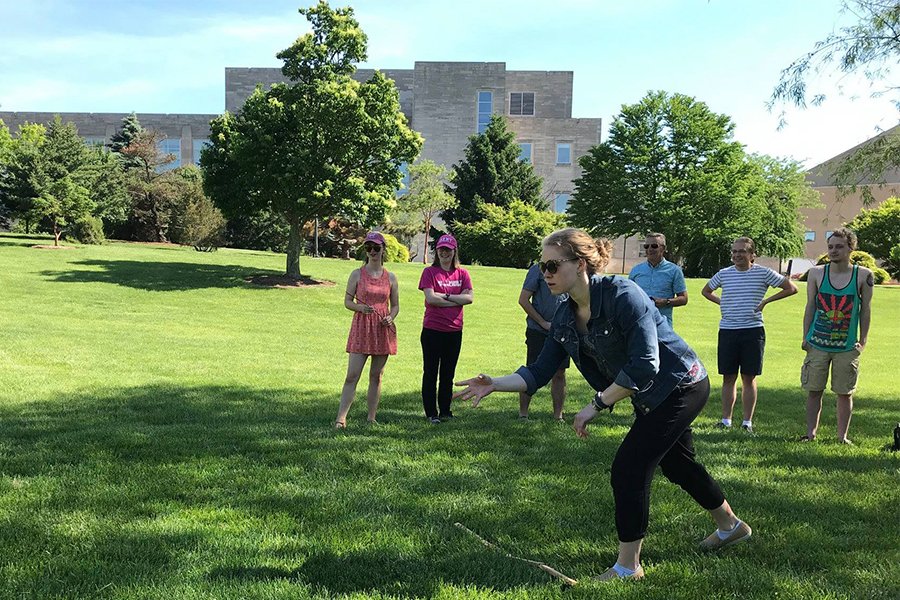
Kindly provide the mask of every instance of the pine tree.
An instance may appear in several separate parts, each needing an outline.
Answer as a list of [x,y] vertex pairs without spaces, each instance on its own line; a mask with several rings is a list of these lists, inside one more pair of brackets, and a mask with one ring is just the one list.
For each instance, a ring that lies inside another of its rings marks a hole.
[[454,220],[468,225],[486,218],[485,202],[507,209],[515,199],[543,211],[549,207],[542,195],[542,178],[535,173],[532,163],[520,160],[520,150],[515,140],[515,133],[508,130],[507,118],[495,114],[484,133],[471,136],[465,151],[465,158],[454,167],[455,177],[446,189],[457,199],[457,206],[446,209],[440,214],[452,233]]
[[123,119],[121,127],[110,139],[109,147],[114,152],[121,153],[123,149],[129,146],[143,131],[143,129],[135,113],[133,112]]

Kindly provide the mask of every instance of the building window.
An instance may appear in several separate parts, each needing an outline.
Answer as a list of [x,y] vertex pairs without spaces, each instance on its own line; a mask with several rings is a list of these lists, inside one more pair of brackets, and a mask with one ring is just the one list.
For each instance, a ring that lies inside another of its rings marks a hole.
[[567,165],[571,164],[571,151],[572,143],[557,143],[557,157],[556,162],[560,165]]
[[807,231],[805,232],[804,241],[807,242],[814,242],[816,238],[816,233],[813,231]]
[[90,137],[86,137],[82,139],[83,145],[90,147],[94,147],[102,149],[105,145],[105,139],[101,137],[99,138]]
[[520,153],[519,160],[525,162],[532,162],[532,143],[528,142],[523,142],[518,144],[520,149]]
[[492,91],[478,91],[478,98],[477,131],[479,134],[484,133],[490,123],[492,112]]
[[831,236],[833,232],[831,231],[826,231],[825,235],[826,239],[826,243]]
[[509,113],[512,116],[534,116],[534,92],[510,92]]
[[210,145],[209,139],[193,139],[193,162],[195,165],[199,165],[200,159],[201,150],[206,147]]
[[567,193],[559,193],[555,195],[554,208],[555,213],[566,213],[567,211],[569,200],[570,195]]
[[164,171],[178,167],[181,163],[181,156],[180,139],[163,139],[157,145],[158,149],[163,155],[167,155],[171,154],[175,156],[175,161],[166,165],[160,166],[157,170]]
[[399,168],[402,174],[403,174],[401,187],[395,191],[398,196],[406,195],[409,191],[410,178],[408,169],[408,165],[406,162],[402,162]]

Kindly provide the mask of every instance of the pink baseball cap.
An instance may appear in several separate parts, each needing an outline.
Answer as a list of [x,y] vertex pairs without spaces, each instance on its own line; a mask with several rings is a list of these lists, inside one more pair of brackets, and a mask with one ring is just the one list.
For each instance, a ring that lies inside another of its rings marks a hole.
[[440,237],[436,245],[436,248],[446,247],[452,249],[457,249],[457,241],[452,235],[446,234]]
[[372,231],[374,232],[369,232],[365,238],[364,242],[374,242],[378,243],[383,246],[386,246],[386,241],[384,237],[381,233]]

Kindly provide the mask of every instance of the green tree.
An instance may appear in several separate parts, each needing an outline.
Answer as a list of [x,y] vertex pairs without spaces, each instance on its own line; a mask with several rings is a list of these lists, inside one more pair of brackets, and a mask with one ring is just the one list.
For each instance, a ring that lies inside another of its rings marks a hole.
[[728,250],[733,239],[740,236],[762,237],[770,230],[766,183],[761,178],[761,167],[746,159],[741,144],[732,139],[734,126],[729,117],[713,113],[705,104],[687,96],[650,91],[638,104],[624,106],[612,123],[607,141],[595,147],[578,161],[584,172],[575,182],[576,190],[567,212],[572,223],[596,234],[612,238],[659,231],[666,235],[671,260],[683,262],[685,273],[692,276],[713,271],[728,262]]
[[763,227],[756,240],[757,254],[784,259],[803,255],[805,251],[803,233],[801,207],[819,207],[818,194],[806,179],[806,172],[798,161],[788,158],[778,158],[757,154],[748,156],[749,163],[758,169],[759,184],[755,189],[754,193],[761,195],[768,212],[763,215]]
[[[16,212],[28,220],[45,221],[53,234],[57,245],[65,227],[84,217],[89,216],[96,206],[88,188],[93,182],[94,173],[87,167],[91,160],[90,149],[85,148],[72,122],[64,124],[57,114],[42,138],[19,139],[11,171],[13,176],[12,193]],[[27,132],[34,137],[40,135],[37,129]]]
[[251,214],[232,215],[226,222],[226,240],[228,245],[234,247],[283,253],[287,251],[290,233],[290,228],[284,217],[269,210],[261,210]]
[[542,240],[553,231],[562,228],[565,222],[565,216],[539,209],[520,200],[513,200],[508,207],[502,207],[487,203],[483,204],[484,218],[474,223],[453,222],[452,226],[460,246],[462,258],[468,262],[476,262],[482,265],[527,268],[540,256]]
[[127,189],[126,178],[122,162],[115,154],[98,147],[84,148],[84,160],[82,168],[84,176],[84,184],[95,205],[93,216],[101,220],[105,228],[110,228],[127,221],[130,204],[130,200]]
[[363,84],[351,79],[358,63],[366,59],[367,38],[359,26],[351,7],[333,10],[322,0],[317,6],[299,11],[312,23],[312,30],[276,56],[283,61],[282,73],[291,83],[274,85],[268,92],[258,88],[246,101],[239,115],[226,114],[211,121],[210,144],[201,155],[207,193],[228,218],[268,211],[282,215],[290,227],[285,275],[300,278],[301,225],[318,217],[339,216],[368,227],[382,221],[394,204],[395,192],[401,181],[400,164],[413,162],[422,146],[421,136],[410,130],[400,109],[399,95],[393,83],[378,71]]
[[892,254],[892,248],[900,244],[900,198],[890,197],[875,209],[863,209],[860,214],[845,225],[857,234],[859,249],[868,252],[878,259],[882,260],[886,269],[893,274],[900,271],[900,263],[895,263]]
[[168,229],[169,239],[175,243],[192,246],[195,250],[207,252],[216,250],[223,245],[225,237],[225,219],[220,212],[203,192],[202,173],[195,165],[190,164],[175,169],[173,174],[177,176],[179,181],[176,187],[176,196],[174,200],[170,224]]
[[436,164],[430,160],[424,160],[419,163],[409,167],[410,184],[408,193],[399,198],[394,216],[398,221],[406,223],[410,227],[424,234],[424,251],[422,255],[422,262],[427,264],[428,252],[428,237],[433,219],[443,211],[450,209],[456,205],[456,199],[446,191],[445,187],[452,178],[452,172],[448,173],[446,167]]
[[130,201],[128,229],[132,238],[145,241],[162,242],[168,241],[167,233],[176,201],[180,192],[181,182],[177,174],[166,168],[175,160],[174,156],[162,153],[158,148],[161,135],[154,130],[144,130],[127,146],[122,149],[122,155],[130,166],[126,171],[125,179]]
[[109,147],[111,151],[121,154],[123,149],[129,146],[144,130],[134,112],[122,119],[121,128],[113,134],[110,139]]
[[[776,106],[789,104],[804,108],[810,103],[817,106],[826,100],[827,94],[820,91],[811,94],[808,88],[808,81],[819,79],[821,75],[837,72],[844,78],[852,76],[868,80],[874,89],[872,96],[877,97],[887,92],[896,93],[899,87],[894,83],[891,70],[900,58],[900,3],[896,0],[842,0],[840,12],[855,16],[856,23],[838,29],[816,43],[812,50],[795,60],[784,69],[768,103],[770,111]],[[831,174],[840,196],[860,191],[864,203],[868,205],[874,201],[870,187],[858,182],[873,182],[881,187],[886,183],[885,174],[900,167],[900,134],[881,135],[872,142],[861,146],[834,165]],[[786,122],[782,110],[779,127],[785,126]],[[883,82],[884,86],[875,84]]]
[[11,209],[7,204],[5,198],[4,190],[11,178],[9,169],[13,154],[14,142],[8,128],[0,118],[0,228],[4,228],[8,227],[10,223]]
[[456,205],[442,211],[441,215],[451,232],[456,235],[455,222],[466,224],[474,223],[487,217],[486,203],[508,209],[514,201],[519,200],[540,210],[547,210],[548,204],[541,194],[542,180],[535,172],[530,162],[520,160],[520,150],[516,142],[515,134],[508,129],[508,121],[504,116],[494,115],[484,133],[470,136],[461,162],[453,166],[454,176],[447,189],[456,199]]
[[886,261],[886,266],[888,266],[888,270],[893,279],[900,281],[900,243],[891,249],[889,256],[889,261]]
[[43,125],[26,123],[19,128],[19,137],[11,140],[11,144],[4,142],[4,163],[0,168],[0,206],[4,215],[16,217],[23,222],[25,232],[30,233],[33,225],[37,225],[41,218],[33,206],[32,199],[37,197],[40,193],[35,186],[37,182],[32,175],[40,159],[41,149],[46,137],[46,129]]

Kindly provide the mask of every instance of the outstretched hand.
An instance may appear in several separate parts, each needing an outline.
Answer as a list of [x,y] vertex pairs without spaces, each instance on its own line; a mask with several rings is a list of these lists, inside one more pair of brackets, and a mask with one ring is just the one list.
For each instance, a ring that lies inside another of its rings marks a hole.
[[462,381],[455,382],[455,386],[466,388],[453,395],[453,399],[460,398],[464,400],[473,399],[473,408],[477,407],[482,399],[495,390],[493,380],[488,376],[480,373],[477,377]]

